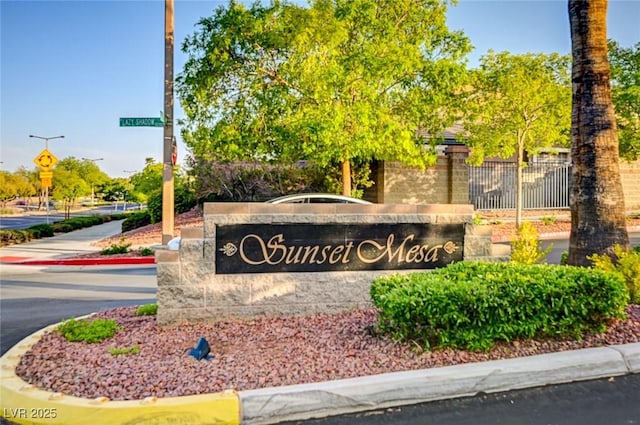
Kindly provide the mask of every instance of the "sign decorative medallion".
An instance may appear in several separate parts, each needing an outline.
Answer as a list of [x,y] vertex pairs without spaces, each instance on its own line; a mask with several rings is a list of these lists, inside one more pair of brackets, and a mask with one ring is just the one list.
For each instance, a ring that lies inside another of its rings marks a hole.
[[301,224],[264,225],[258,224],[222,225],[216,226],[216,274],[222,274],[296,272],[425,269],[433,269],[463,259],[464,224],[404,224]]

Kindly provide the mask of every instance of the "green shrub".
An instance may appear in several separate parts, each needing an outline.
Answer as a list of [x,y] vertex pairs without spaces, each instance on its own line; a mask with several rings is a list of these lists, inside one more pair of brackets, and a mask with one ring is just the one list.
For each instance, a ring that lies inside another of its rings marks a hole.
[[605,271],[619,274],[624,280],[628,289],[631,303],[635,303],[640,304],[640,252],[636,250],[623,250],[621,246],[617,245],[614,247],[615,261],[609,256],[602,254],[595,254],[587,258],[591,261],[594,268]]
[[108,350],[109,353],[114,356],[121,355],[138,355],[140,350],[138,345],[137,344],[130,347],[124,347],[120,348],[114,347],[110,347]]
[[628,294],[623,280],[619,275],[586,268],[546,265],[525,265],[509,263],[473,263],[461,262],[431,272],[389,276],[376,279],[371,288],[372,303],[379,309],[379,329],[397,339],[405,341],[412,340],[426,347],[448,347],[484,350],[491,348],[497,341],[539,337],[569,337],[579,338],[586,332],[605,330],[607,321],[612,318],[622,318],[628,301]]
[[560,264],[562,265],[566,265],[568,261],[569,253],[568,251],[564,251],[561,253]]
[[142,247],[140,250],[140,255],[143,256],[150,256],[154,255],[154,251],[152,248],[148,247]]
[[145,304],[147,305],[142,305],[137,308],[135,312],[135,315],[139,316],[148,315],[157,315],[157,311],[158,307],[157,304]]
[[92,320],[86,319],[77,320],[72,318],[65,321],[57,327],[57,331],[63,335],[68,342],[78,342],[97,343],[112,337],[120,330],[116,321],[109,319],[96,319]]
[[552,216],[546,216],[541,218],[542,221],[544,225],[551,225],[555,223],[557,219],[555,215],[550,215]]
[[122,233],[145,226],[151,224],[151,216],[149,210],[145,210],[136,212],[130,215],[123,221],[122,226]]
[[525,264],[534,264],[542,262],[551,250],[554,245],[550,245],[547,249],[543,250],[540,245],[536,228],[532,223],[525,221],[517,231],[516,237],[511,242],[512,247],[511,254],[511,261],[516,263]]
[[125,238],[121,238],[119,244],[111,244],[109,247],[102,250],[100,252],[101,255],[106,255],[119,254],[128,253],[132,244],[126,242]]
[[34,239],[37,239],[45,237],[50,237],[54,236],[54,225],[50,224],[43,223],[29,227],[28,230],[32,235]]

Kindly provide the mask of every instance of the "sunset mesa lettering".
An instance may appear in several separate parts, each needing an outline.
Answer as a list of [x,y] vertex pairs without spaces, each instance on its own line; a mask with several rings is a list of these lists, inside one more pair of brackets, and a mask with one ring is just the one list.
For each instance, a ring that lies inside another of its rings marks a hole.
[[[414,233],[406,236],[397,247],[393,246],[396,239],[395,234],[389,234],[384,243],[374,240],[363,240],[355,244],[353,240],[343,244],[336,244],[297,246],[287,245],[284,235],[280,233],[267,240],[256,234],[249,234],[243,237],[238,245],[229,242],[220,249],[226,256],[234,256],[237,252],[245,263],[250,265],[309,264],[348,264],[354,254],[360,262],[370,264],[382,261],[401,263],[420,263],[437,262],[440,248],[450,255],[459,248],[453,241],[448,241],[443,244],[432,245],[417,243],[411,243],[415,237]],[[248,249],[251,244],[253,249]],[[253,252],[253,256],[248,255]]]

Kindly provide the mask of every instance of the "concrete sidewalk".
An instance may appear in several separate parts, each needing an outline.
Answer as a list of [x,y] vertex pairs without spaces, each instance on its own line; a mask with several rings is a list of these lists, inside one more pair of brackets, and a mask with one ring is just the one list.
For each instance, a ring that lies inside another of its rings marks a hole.
[[56,235],[52,237],[37,239],[21,244],[12,245],[0,248],[0,263],[27,265],[100,265],[153,264],[155,260],[154,256],[140,257],[94,258],[73,258],[79,255],[100,251],[100,247],[92,245],[101,240],[121,233],[122,225],[122,219],[71,232]]

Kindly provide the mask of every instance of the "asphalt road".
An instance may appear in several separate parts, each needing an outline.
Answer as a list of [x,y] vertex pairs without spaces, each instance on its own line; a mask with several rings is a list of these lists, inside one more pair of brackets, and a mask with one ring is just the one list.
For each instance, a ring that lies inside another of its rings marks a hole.
[[[49,223],[65,220],[64,211],[51,210],[48,215],[44,212],[29,212],[22,214],[7,215],[0,217],[0,230],[11,229],[24,229],[38,224]],[[114,213],[120,213],[124,211],[134,211],[140,209],[139,204],[127,204],[125,210],[125,206],[121,203],[113,206],[103,206],[71,212],[70,216],[104,215]]]
[[362,413],[298,422],[285,422],[280,425],[302,424],[307,425],[621,425],[640,424],[640,374],[607,379],[529,389],[510,392],[447,400]]
[[156,266],[149,267],[131,266],[83,267],[55,266],[51,267],[19,266],[3,265],[0,279],[0,356],[23,338],[44,327],[69,318],[120,306],[147,304],[156,302]]

